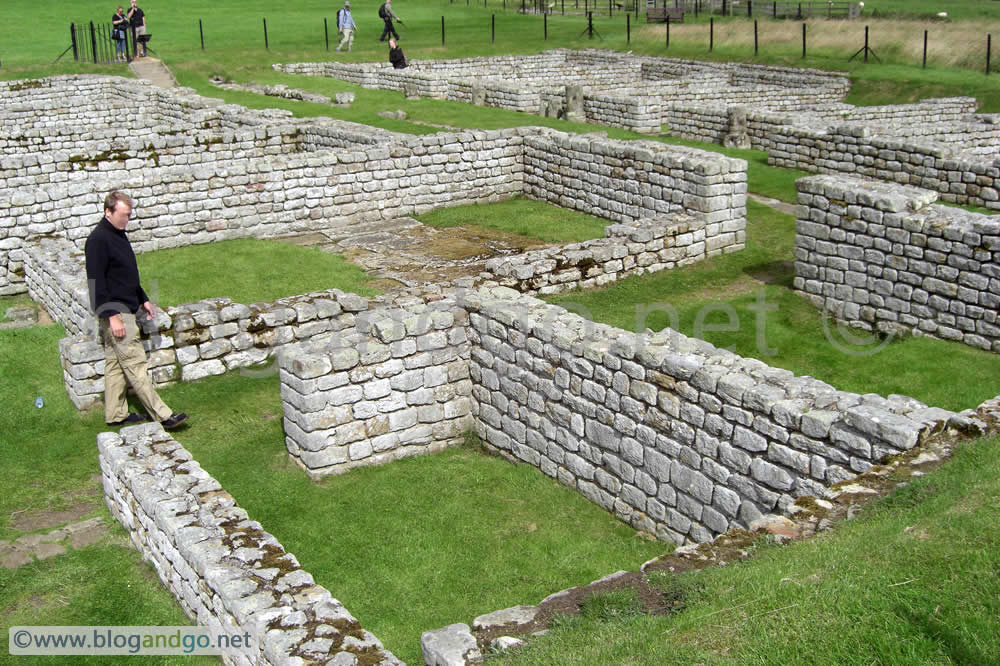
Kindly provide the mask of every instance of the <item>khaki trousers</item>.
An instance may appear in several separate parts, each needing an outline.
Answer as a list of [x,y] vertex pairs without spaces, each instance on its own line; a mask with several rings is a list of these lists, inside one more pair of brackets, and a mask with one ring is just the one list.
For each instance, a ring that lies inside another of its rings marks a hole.
[[157,394],[149,377],[148,372],[146,354],[139,338],[139,329],[134,314],[120,314],[126,330],[125,336],[119,339],[114,336],[106,318],[100,318],[100,330],[105,353],[105,421],[110,424],[125,419],[129,412],[126,398],[127,388],[130,384],[146,411],[157,421],[162,421],[170,417],[172,413],[170,409]]

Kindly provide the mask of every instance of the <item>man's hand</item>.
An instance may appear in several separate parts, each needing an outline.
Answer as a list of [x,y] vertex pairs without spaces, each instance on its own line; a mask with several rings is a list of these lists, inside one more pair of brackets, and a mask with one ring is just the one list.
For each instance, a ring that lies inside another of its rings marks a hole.
[[147,301],[141,305],[143,309],[145,309],[148,314],[148,319],[151,320],[155,319],[156,313],[156,307],[151,301]]
[[124,324],[120,315],[118,314],[113,314],[109,319],[109,326],[114,337],[119,339],[124,338],[126,332]]

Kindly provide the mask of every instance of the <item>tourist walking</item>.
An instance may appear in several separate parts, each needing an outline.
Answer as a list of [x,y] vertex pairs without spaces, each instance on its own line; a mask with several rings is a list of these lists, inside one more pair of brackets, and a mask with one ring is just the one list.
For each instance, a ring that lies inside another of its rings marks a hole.
[[393,25],[393,20],[402,24],[403,22],[399,17],[394,14],[391,5],[391,0],[386,0],[380,7],[378,12],[379,16],[384,22],[384,29],[379,41],[384,41],[389,34],[398,41],[400,38]]
[[116,44],[116,60],[126,60],[125,52],[126,32],[129,26],[128,20],[124,14],[124,10],[122,6],[118,6],[116,12],[113,16],[112,21],[112,38]]
[[129,412],[126,397],[127,388],[130,384],[146,411],[166,429],[173,429],[188,419],[185,413],[173,413],[156,392],[149,377],[145,351],[139,338],[139,318],[152,321],[157,311],[142,288],[136,258],[125,231],[133,209],[133,201],[122,192],[113,191],[104,199],[104,216],[90,233],[85,244],[86,268],[91,306],[98,320],[100,334],[105,354],[105,422],[110,426],[130,425],[150,420],[146,415]]
[[340,51],[346,45],[346,49],[349,53],[352,48],[354,31],[356,30],[356,25],[350,10],[350,1],[345,1],[343,8],[338,11],[337,18],[338,32],[343,34],[343,37],[335,51]]
[[141,57],[147,57],[145,40],[139,40],[139,36],[146,36],[146,25],[145,16],[143,10],[137,6],[137,0],[131,0],[131,6],[127,15],[133,35],[133,42],[136,48],[136,55],[138,56],[139,45],[141,44],[142,50]]

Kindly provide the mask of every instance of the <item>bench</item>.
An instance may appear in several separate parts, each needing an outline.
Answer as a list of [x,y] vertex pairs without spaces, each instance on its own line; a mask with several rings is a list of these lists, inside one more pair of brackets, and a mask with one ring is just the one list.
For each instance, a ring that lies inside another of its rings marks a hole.
[[665,22],[668,20],[672,23],[683,23],[684,19],[684,8],[657,7],[653,7],[646,10],[646,18],[647,22]]

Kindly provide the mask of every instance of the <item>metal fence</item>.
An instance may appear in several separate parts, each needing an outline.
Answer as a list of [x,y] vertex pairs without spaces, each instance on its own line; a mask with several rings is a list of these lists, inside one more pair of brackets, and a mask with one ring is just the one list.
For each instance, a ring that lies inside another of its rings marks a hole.
[[[112,37],[113,27],[111,23],[97,23],[91,22],[87,25],[70,24],[71,46],[58,57],[60,58],[72,49],[74,61],[81,62],[91,62],[95,64],[112,64],[118,61],[116,41]],[[132,60],[136,53],[135,35],[131,29],[125,29],[124,54],[126,60]]]

